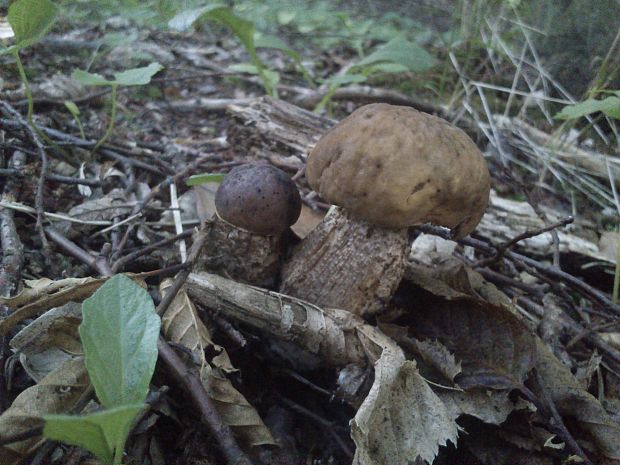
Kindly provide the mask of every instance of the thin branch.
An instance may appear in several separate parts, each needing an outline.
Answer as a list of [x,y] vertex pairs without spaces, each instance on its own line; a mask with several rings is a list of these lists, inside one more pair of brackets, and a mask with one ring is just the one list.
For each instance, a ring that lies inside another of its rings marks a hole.
[[471,265],[474,268],[484,267],[498,262],[503,258],[507,251],[517,244],[519,242],[523,240],[537,236],[566,225],[573,223],[574,219],[571,215],[550,225],[540,228],[528,230],[497,246],[495,254],[491,257],[477,261]]

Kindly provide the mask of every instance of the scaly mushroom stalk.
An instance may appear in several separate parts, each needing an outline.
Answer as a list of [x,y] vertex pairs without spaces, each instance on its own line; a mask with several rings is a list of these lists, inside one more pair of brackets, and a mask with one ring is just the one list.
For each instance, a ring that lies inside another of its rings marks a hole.
[[460,238],[470,233],[480,221],[488,202],[490,187],[490,177],[484,158],[474,143],[464,132],[441,119],[406,107],[383,104],[371,104],[358,109],[338,124],[320,140],[309,155],[306,171],[309,184],[326,200],[340,207],[334,214],[327,215],[324,221],[301,242],[283,269],[281,291],[322,306],[343,308],[361,315],[373,314],[385,307],[402,278],[407,256],[407,228],[416,224],[431,223],[452,228],[454,237]]

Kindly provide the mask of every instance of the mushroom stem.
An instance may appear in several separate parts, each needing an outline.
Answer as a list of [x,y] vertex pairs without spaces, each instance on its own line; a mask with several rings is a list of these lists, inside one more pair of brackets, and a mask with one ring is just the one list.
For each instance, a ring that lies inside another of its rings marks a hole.
[[272,288],[276,283],[289,237],[286,233],[268,236],[260,235],[237,228],[215,215],[209,239],[203,249],[203,265],[205,269],[241,282],[258,286]]
[[404,273],[408,246],[407,229],[390,229],[379,227],[352,217],[341,208],[335,208],[325,218],[298,246],[283,267],[281,292],[306,300],[320,306],[345,309],[354,313],[362,315],[374,314],[384,308],[390,300]]

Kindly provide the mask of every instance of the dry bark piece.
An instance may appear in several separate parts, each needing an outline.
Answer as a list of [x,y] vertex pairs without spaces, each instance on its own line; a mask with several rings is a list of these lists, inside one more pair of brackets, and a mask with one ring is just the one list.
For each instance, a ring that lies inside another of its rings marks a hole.
[[388,302],[403,275],[407,249],[406,227],[429,222],[452,228],[455,239],[470,233],[480,221],[488,202],[490,187],[489,172],[482,154],[465,133],[440,118],[420,112],[412,108],[385,104],[371,104],[360,108],[347,117],[320,139],[308,157],[306,173],[309,184],[326,200],[341,207],[307,236],[284,267],[281,291],[323,306],[340,307],[361,315],[376,313]]
[[278,278],[281,264],[291,236],[290,227],[298,218],[301,208],[301,199],[295,183],[282,171],[270,165],[253,165],[249,164],[237,167],[230,172],[219,187],[215,199],[216,215],[211,229],[209,238],[203,252],[204,267],[245,283],[268,287],[274,286]]

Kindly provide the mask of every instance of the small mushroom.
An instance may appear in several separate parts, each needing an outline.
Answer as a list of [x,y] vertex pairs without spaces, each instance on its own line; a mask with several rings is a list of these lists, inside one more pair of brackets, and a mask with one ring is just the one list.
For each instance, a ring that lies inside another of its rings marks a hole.
[[383,104],[371,104],[360,108],[343,120],[319,140],[307,159],[306,173],[309,184],[325,200],[338,206],[300,244],[284,267],[281,291],[323,306],[343,308],[361,315],[376,313],[388,303],[403,274],[408,250],[407,227],[419,224],[430,223],[451,228],[455,238],[461,238],[473,231],[483,215],[489,199],[490,177],[486,163],[479,149],[465,133],[444,120],[408,107]]
[[205,268],[218,272],[236,280],[251,284],[268,287],[273,286],[279,277],[279,271],[289,238],[290,226],[298,219],[301,209],[301,199],[296,185],[283,171],[270,165],[245,164],[234,168],[225,178],[217,190],[215,197],[216,216],[203,254]]

